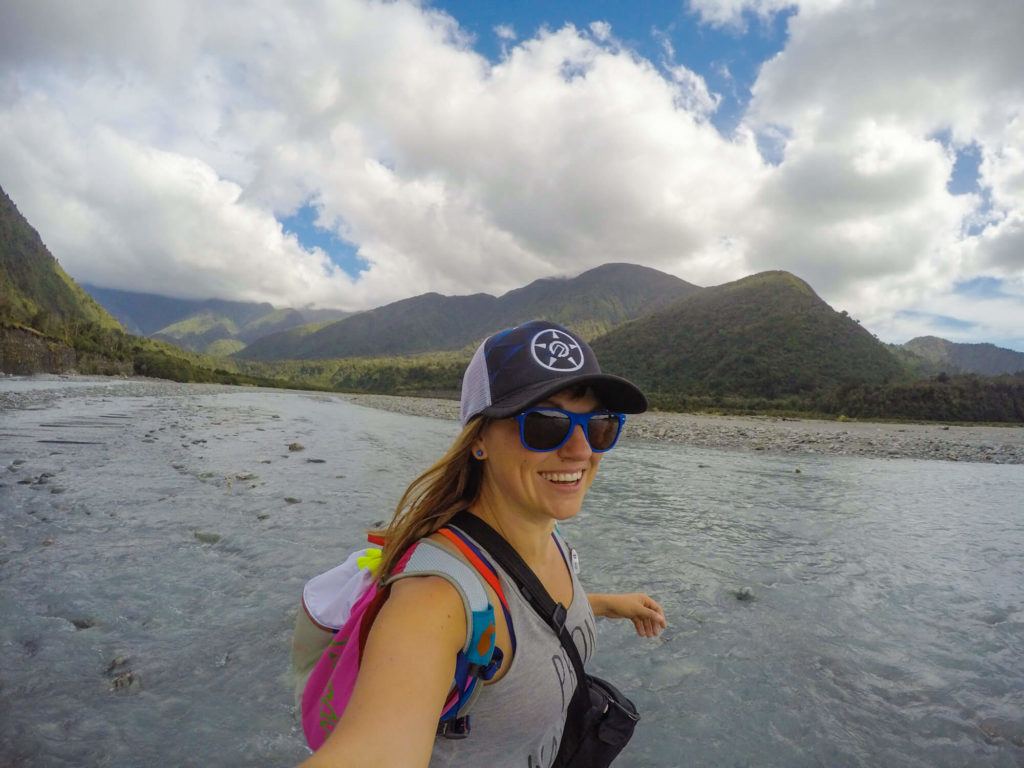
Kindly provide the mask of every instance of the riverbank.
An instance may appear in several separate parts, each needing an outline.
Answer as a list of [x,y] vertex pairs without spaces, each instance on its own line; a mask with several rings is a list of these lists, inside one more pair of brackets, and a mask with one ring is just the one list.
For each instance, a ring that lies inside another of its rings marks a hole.
[[[863,456],[881,458],[907,458],[1004,464],[1024,464],[1024,427],[979,425],[903,424],[803,419],[763,416],[729,416],[654,411],[629,417],[623,440],[631,441],[659,441],[712,449],[761,451],[772,454]],[[458,402],[448,400],[356,394],[339,394],[347,401],[367,407],[410,415],[453,420],[458,418]]]
[[[666,442],[703,448],[763,452],[769,454],[856,456],[882,458],[905,458],[1002,464],[1024,464],[1024,426],[908,424],[785,418],[768,416],[730,416],[655,411],[629,417],[624,441]],[[82,396],[108,394],[113,386],[120,396],[138,396],[230,391],[236,388],[213,384],[186,384],[140,377],[58,376],[53,375],[20,379],[26,386],[18,387],[19,378],[8,378],[9,386],[0,391],[0,412],[7,409],[39,408],[56,398],[60,389],[70,387]],[[459,404],[453,400],[352,393],[324,393],[357,405],[394,413],[455,421],[458,417]],[[246,391],[262,391],[246,387]]]

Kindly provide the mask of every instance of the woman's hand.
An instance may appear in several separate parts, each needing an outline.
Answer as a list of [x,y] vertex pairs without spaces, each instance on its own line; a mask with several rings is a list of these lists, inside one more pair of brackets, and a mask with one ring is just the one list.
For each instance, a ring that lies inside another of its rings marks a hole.
[[593,612],[598,616],[616,619],[628,619],[632,621],[640,637],[655,637],[668,626],[663,609],[659,603],[645,593],[624,593],[622,594],[592,594],[588,596]]

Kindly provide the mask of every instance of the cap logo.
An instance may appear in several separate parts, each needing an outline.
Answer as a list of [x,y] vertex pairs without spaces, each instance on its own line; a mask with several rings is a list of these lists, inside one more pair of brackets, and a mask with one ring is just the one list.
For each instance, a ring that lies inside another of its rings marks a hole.
[[536,334],[531,341],[530,348],[534,360],[545,369],[560,372],[570,372],[578,370],[583,366],[584,360],[583,350],[575,339],[567,333],[550,328]]

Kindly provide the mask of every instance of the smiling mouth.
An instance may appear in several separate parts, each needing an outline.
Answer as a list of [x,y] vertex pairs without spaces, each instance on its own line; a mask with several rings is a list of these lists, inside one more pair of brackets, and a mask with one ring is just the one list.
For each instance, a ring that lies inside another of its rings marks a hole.
[[556,485],[570,487],[577,486],[581,482],[584,470],[577,470],[573,472],[543,472],[539,473],[542,478]]

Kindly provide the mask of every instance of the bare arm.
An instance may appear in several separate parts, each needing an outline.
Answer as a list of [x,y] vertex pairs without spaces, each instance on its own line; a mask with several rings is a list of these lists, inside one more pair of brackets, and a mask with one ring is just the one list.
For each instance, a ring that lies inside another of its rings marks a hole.
[[656,637],[667,625],[664,610],[658,602],[644,593],[630,593],[626,594],[587,594],[594,615],[616,619],[628,619],[633,622],[638,635],[642,637]]
[[462,600],[454,587],[440,577],[416,577],[400,580],[394,584],[389,598],[380,611],[368,636],[353,694],[342,717],[325,743],[301,768],[410,768],[428,765],[442,708],[453,678],[456,655],[463,645],[467,629]]

